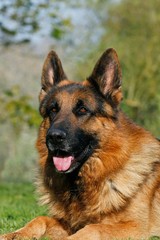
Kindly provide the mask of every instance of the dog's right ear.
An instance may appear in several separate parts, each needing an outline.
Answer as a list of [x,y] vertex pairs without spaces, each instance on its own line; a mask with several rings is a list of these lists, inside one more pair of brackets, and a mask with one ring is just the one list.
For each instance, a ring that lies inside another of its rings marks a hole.
[[52,87],[57,84],[61,81],[65,79],[67,79],[67,77],[64,72],[61,62],[57,54],[53,51],[54,50],[50,51],[44,63],[42,71],[41,84],[41,89],[39,97],[40,102],[41,101]]
[[92,73],[88,79],[89,83],[93,86],[107,99],[116,106],[121,102],[122,98],[122,92],[121,87],[122,79],[122,75],[120,66],[117,53],[116,52],[113,48],[108,48],[102,55],[96,64],[92,72]]

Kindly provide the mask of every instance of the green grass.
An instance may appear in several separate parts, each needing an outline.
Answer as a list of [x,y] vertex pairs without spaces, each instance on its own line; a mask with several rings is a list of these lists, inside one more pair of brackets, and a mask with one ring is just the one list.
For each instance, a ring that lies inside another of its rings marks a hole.
[[46,211],[44,207],[38,205],[36,199],[35,191],[34,187],[30,184],[26,183],[0,183],[0,234],[13,231],[18,229],[25,225],[26,223],[37,216],[42,215],[46,215]]
[[[35,191],[34,187],[30,184],[26,183],[0,183],[0,234],[13,231],[23,226],[32,219],[40,215],[46,215],[46,210],[43,206],[38,206],[36,199]],[[152,237],[154,238],[150,238],[150,240],[159,240],[160,238],[158,237]],[[44,238],[42,239],[46,239],[48,238]]]

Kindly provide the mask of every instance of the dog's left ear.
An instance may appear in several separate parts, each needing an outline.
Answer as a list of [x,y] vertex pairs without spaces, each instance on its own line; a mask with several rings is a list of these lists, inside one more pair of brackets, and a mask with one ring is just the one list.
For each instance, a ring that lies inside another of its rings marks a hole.
[[41,84],[42,88],[39,96],[40,102],[48,92],[53,86],[57,84],[61,81],[65,79],[67,79],[67,77],[64,72],[61,62],[57,54],[53,51],[54,50],[50,51],[44,63],[42,71]]
[[112,102],[114,105],[118,105],[122,99],[122,94],[121,87],[122,77],[121,70],[118,58],[116,51],[112,48],[110,48],[105,51],[96,64],[94,68],[92,73],[88,79],[90,83],[90,84],[97,88],[105,98]]

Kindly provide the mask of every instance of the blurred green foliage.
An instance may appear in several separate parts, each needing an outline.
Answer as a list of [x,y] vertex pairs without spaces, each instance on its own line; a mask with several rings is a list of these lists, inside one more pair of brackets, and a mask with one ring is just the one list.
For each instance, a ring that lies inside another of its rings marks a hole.
[[[21,42],[29,42],[33,33],[35,34],[39,31],[47,31],[53,37],[58,40],[62,38],[66,31],[68,31],[71,26],[71,22],[69,18],[64,18],[64,16],[59,14],[57,10],[58,7],[55,0],[48,1],[48,0],[44,1],[40,1],[28,0],[29,1],[21,0],[16,0],[8,1],[2,0],[0,8],[0,13],[2,17],[1,25],[1,29],[2,39],[5,44],[10,44],[14,42],[20,43]],[[44,13],[45,10],[45,15]]]
[[10,123],[17,134],[22,130],[24,124],[28,125],[30,127],[38,127],[40,123],[41,119],[38,111],[32,103],[31,100],[32,100],[30,96],[21,94],[20,86],[16,85],[13,85],[11,89],[3,91],[3,92],[0,97],[0,101],[4,103],[0,106],[1,115],[0,120],[1,124],[5,123]]
[[[159,36],[160,16],[160,2],[157,0],[140,1],[136,0],[135,1],[123,0],[118,6],[114,6],[110,9],[107,23],[108,27],[108,32],[106,36],[108,42],[112,44],[118,51],[122,65],[124,80],[124,102],[123,106],[124,108],[134,120],[144,126],[158,136],[160,132],[160,60]],[[103,44],[105,40],[104,36],[103,40]]]

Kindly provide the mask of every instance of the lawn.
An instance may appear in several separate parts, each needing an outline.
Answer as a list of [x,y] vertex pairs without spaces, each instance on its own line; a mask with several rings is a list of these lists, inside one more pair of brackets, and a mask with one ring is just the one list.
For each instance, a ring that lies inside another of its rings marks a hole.
[[0,234],[12,231],[17,229],[23,226],[29,221],[37,216],[41,215],[45,215],[46,211],[44,207],[38,205],[37,202],[36,198],[35,189],[31,184],[27,183],[0,183]]
[[[46,209],[43,207],[38,205],[36,199],[35,189],[32,184],[26,183],[0,183],[0,234],[13,231],[18,229],[25,225],[26,223],[37,216],[42,215],[46,215]],[[160,240],[160,238],[158,237],[152,237],[154,238],[150,238],[150,240]]]

